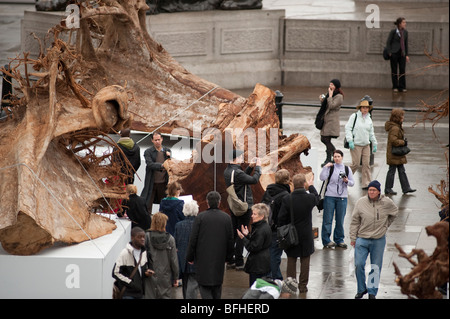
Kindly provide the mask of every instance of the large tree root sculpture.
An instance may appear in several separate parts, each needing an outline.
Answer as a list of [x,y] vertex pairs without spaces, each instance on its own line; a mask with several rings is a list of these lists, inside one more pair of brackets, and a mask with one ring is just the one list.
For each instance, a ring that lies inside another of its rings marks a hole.
[[[145,12],[149,9],[144,0],[98,0],[92,7],[89,2],[80,2],[80,29],[68,29],[58,25],[48,32],[55,34],[53,44],[35,60],[30,60],[25,52],[24,57],[13,59],[5,73],[18,82],[17,94],[11,98],[12,116],[0,124],[0,242],[8,253],[24,255],[34,254],[56,242],[71,244],[102,236],[112,231],[116,226],[110,219],[97,214],[96,210],[115,210],[111,203],[125,197],[123,186],[124,176],[109,155],[97,154],[93,149],[102,144],[115,144],[107,141],[107,134],[126,126],[136,130],[151,132],[157,128],[163,133],[171,133],[175,129],[183,128],[190,136],[200,126],[202,134],[201,150],[210,149],[212,145],[225,146],[203,133],[207,130],[212,130],[225,137],[227,131],[252,128],[260,139],[256,143],[263,152],[256,154],[249,148],[254,144],[247,138],[240,142],[240,133],[232,137],[232,145],[244,148],[248,156],[261,156],[267,174],[255,188],[255,193],[260,193],[266,184],[273,181],[273,172],[280,167],[286,167],[293,173],[310,171],[301,165],[299,155],[310,148],[309,141],[302,135],[284,136],[280,134],[278,118],[275,113],[274,92],[258,84],[253,94],[247,99],[191,74],[173,59],[160,44],[154,41],[147,32]],[[207,162],[202,158],[196,160],[195,150],[189,163],[178,163],[174,160],[167,163],[172,180],[177,179],[183,182],[184,188],[200,201],[215,186],[207,181],[216,171],[221,184],[216,184],[218,191],[223,187],[222,174],[225,162]],[[69,32],[68,43],[59,40],[60,32]],[[275,148],[270,132],[275,130],[276,141]],[[213,170],[216,164],[222,165],[221,169]]]
[[[449,223],[445,221],[439,222],[431,226],[426,226],[426,231],[429,236],[434,236],[437,240],[437,246],[432,255],[428,256],[422,249],[413,249],[410,254],[405,253],[399,245],[395,244],[400,253],[399,256],[408,260],[413,266],[411,272],[403,277],[396,263],[393,263],[397,277],[396,282],[401,288],[401,292],[407,295],[411,298],[428,299],[442,299],[442,294],[436,289],[449,281],[449,252],[448,248],[449,228]],[[417,262],[411,258],[417,255]]]

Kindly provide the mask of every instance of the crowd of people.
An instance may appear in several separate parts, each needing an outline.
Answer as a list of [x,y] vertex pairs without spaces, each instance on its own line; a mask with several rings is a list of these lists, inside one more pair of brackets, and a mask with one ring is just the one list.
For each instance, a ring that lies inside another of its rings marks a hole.
[[[405,111],[395,108],[385,126],[388,136],[386,161],[389,166],[383,195],[380,182],[371,179],[369,155],[377,150],[377,143],[371,118],[372,105],[370,98],[364,97],[359,103],[345,126],[345,139],[351,154],[351,166],[343,165],[344,153],[331,143],[331,138],[339,138],[339,121],[337,126],[343,95],[340,81],[334,78],[330,83],[327,96],[321,97],[324,113],[321,140],[326,146],[327,157],[322,166],[319,178],[323,183],[319,193],[314,186],[314,173],[290,175],[289,170],[281,169],[275,173],[275,183],[268,185],[260,203],[255,202],[251,186],[258,183],[262,173],[260,159],[254,158],[243,169],[244,151],[235,148],[229,155],[229,163],[223,174],[226,187],[232,186],[239,200],[246,203],[247,210],[239,213],[230,206],[230,214],[220,210],[221,195],[215,191],[209,192],[206,197],[208,209],[200,214],[198,203],[194,200],[185,202],[179,198],[184,190],[178,182],[168,183],[168,175],[164,168],[164,161],[171,157],[171,150],[163,145],[163,136],[158,132],[154,132],[151,138],[154,145],[143,152],[146,163],[145,185],[140,197],[135,186],[131,184],[125,187],[129,198],[125,203],[127,215],[132,222],[132,239],[117,260],[113,273],[118,288],[123,289],[123,298],[171,298],[171,287],[182,284],[183,298],[221,298],[222,286],[225,269],[243,270],[249,275],[249,290],[245,297],[257,296],[264,298],[284,295],[281,291],[306,293],[308,289],[310,257],[314,252],[314,238],[312,230],[312,213],[314,206],[323,209],[321,239],[324,249],[346,249],[344,223],[347,208],[348,188],[355,185],[354,173],[362,165],[361,186],[368,193],[355,203],[350,228],[350,245],[354,247],[357,284],[356,298],[362,298],[367,292],[370,298],[375,298],[378,289],[372,285],[367,289],[364,267],[369,254],[374,273],[380,274],[385,243],[385,233],[397,214],[398,209],[389,197],[397,193],[393,190],[395,172],[398,171],[403,193],[415,192],[410,186],[405,172],[406,156],[393,154],[390,148],[408,145],[402,126]],[[299,237],[294,245],[284,249],[287,257],[286,277],[284,280],[280,267],[283,251],[280,247],[278,228],[292,223]],[[128,137],[124,140],[129,149],[136,148],[129,140],[129,133],[125,132]],[[159,204],[159,212],[151,214],[153,203]],[[297,281],[297,262],[300,258],[300,273]],[[268,295],[266,289],[279,293]],[[249,254],[244,258],[244,248]],[[134,266],[139,270],[132,272]],[[146,255],[141,257],[143,249]]]

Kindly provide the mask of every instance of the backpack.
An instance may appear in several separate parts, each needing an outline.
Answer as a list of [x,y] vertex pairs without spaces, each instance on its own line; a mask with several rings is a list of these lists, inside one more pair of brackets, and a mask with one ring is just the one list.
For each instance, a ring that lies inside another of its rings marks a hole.
[[[331,166],[328,178],[327,177],[325,189],[323,193],[324,195],[322,196],[326,196],[325,195],[329,181],[334,171],[334,166],[335,165]],[[324,198],[321,198],[316,206],[317,207],[319,211],[323,210],[323,204]],[[349,171],[349,167],[345,165],[345,173],[348,177]],[[323,181],[320,192],[319,193],[321,196],[323,187],[324,187],[325,181]]]
[[272,197],[267,191],[264,197],[262,203],[267,204],[269,207],[269,214],[268,221],[269,225],[273,231],[275,231],[277,227],[277,221],[279,209],[280,208],[276,209],[276,204],[278,199],[282,199],[284,196],[289,194],[289,192],[287,191],[283,191]]

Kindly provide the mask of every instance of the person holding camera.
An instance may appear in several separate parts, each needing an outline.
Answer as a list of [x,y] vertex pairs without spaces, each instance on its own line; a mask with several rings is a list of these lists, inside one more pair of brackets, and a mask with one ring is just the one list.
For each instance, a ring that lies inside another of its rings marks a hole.
[[262,172],[260,159],[256,157],[253,158],[244,171],[241,166],[244,162],[244,151],[235,148],[229,155],[230,162],[224,172],[224,178],[227,189],[231,184],[231,179],[233,174],[233,181],[236,194],[240,200],[248,203],[248,211],[242,215],[237,216],[230,208],[233,227],[234,245],[234,259],[228,263],[228,268],[234,268],[237,270],[244,270],[244,262],[243,251],[244,247],[242,239],[239,238],[235,229],[241,229],[242,226],[249,227],[252,211],[251,209],[254,203],[253,195],[251,185],[254,185],[258,183]]
[[[337,247],[346,249],[347,246],[344,242],[344,220],[346,213],[348,192],[346,188],[354,186],[354,181],[352,171],[348,167],[343,164],[343,152],[340,150],[334,150],[333,155],[334,163],[327,163],[323,168],[318,179],[326,183],[323,206],[324,207],[321,237],[324,248],[332,248]],[[330,239],[334,217],[335,217],[336,223],[333,235],[334,242]]]

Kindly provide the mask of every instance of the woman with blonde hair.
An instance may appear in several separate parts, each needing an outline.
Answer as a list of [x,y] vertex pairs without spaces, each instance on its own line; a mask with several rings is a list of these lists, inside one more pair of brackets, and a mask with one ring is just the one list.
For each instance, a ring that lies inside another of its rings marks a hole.
[[390,118],[385,124],[385,129],[388,133],[388,137],[386,153],[386,161],[389,166],[389,169],[387,173],[385,184],[385,195],[396,195],[397,193],[392,189],[394,184],[395,174],[396,170],[397,170],[403,194],[415,192],[415,189],[411,189],[404,166],[407,162],[406,155],[396,155],[392,154],[392,147],[407,146],[407,140],[405,137],[402,125],[404,118],[404,109],[396,108],[392,110]]
[[174,237],[165,231],[168,218],[165,214],[159,212],[153,215],[151,224],[150,231],[146,232],[145,243],[146,248],[152,260],[154,273],[151,277],[146,278],[145,283],[145,298],[150,299],[171,299],[171,286],[177,287],[179,272],[178,261]]
[[137,195],[137,186],[129,183],[126,187],[126,192],[129,198],[125,203],[126,209],[126,213],[128,217],[132,223],[132,227],[139,227],[145,230],[149,229],[151,224],[151,217],[147,209],[146,203],[144,198]]

